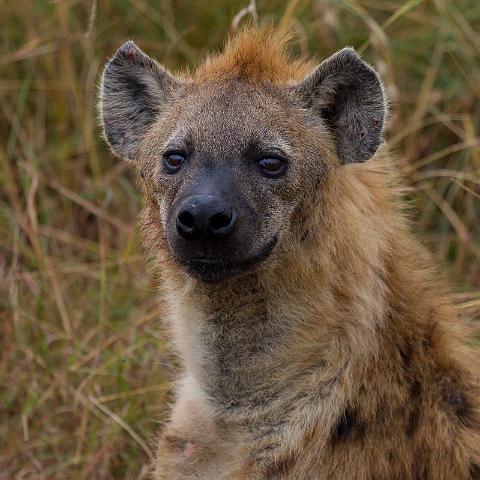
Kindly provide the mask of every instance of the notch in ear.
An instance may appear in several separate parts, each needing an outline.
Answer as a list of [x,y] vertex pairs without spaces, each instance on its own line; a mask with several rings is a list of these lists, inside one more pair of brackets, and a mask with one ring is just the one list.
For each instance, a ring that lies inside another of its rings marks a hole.
[[364,62],[352,48],[344,48],[324,61],[305,79],[294,87],[295,91],[299,94],[309,108],[324,119],[334,135],[338,157],[343,164],[364,162],[373,156],[382,140],[381,136],[386,113],[386,103],[381,82],[375,70]]
[[100,106],[101,120],[106,140],[115,154],[124,159],[134,161],[138,159],[139,147],[149,127],[154,121],[165,105],[177,85],[177,81],[163,67],[140,50],[132,41],[128,41],[118,49],[116,53],[106,66],[103,73],[100,90]]

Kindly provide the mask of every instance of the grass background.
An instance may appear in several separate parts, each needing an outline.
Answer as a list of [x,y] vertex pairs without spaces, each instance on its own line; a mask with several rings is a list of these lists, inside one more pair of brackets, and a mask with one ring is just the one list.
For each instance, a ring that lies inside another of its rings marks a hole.
[[[95,110],[97,84],[104,62],[125,39],[133,38],[148,52],[171,68],[196,65],[210,49],[218,48],[239,20],[248,1],[46,0],[2,0],[0,7],[0,479],[146,478],[158,424],[165,418],[170,389],[169,358],[161,331],[162,307],[154,278],[140,247],[136,222],[141,200],[126,166],[112,158],[99,135]],[[293,51],[323,57],[348,44],[357,48],[383,75],[393,104],[387,136],[409,185],[419,234],[448,271],[461,312],[470,322],[480,317],[480,5],[477,0],[448,1],[348,0],[260,0],[246,15],[282,24],[294,32]]]

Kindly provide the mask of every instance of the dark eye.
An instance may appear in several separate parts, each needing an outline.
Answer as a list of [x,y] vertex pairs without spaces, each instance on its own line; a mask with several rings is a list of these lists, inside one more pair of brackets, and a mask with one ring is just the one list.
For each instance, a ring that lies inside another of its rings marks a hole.
[[280,158],[274,157],[267,157],[260,159],[258,163],[261,170],[265,175],[271,177],[275,178],[281,176],[286,170],[286,165],[287,167],[286,161]]
[[166,169],[168,173],[176,173],[181,167],[185,161],[185,157],[182,153],[176,152],[168,152],[164,154],[164,164]]

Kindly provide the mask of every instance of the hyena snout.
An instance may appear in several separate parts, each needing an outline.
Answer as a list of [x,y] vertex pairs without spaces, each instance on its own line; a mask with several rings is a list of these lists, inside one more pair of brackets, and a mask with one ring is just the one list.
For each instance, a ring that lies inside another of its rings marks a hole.
[[218,195],[213,195],[204,194],[200,195],[194,195],[189,197],[183,201],[178,211],[176,219],[176,225],[177,233],[183,238],[187,240],[205,240],[214,239],[218,240],[225,239],[230,236],[235,231],[237,223],[237,214],[235,210],[225,199]]

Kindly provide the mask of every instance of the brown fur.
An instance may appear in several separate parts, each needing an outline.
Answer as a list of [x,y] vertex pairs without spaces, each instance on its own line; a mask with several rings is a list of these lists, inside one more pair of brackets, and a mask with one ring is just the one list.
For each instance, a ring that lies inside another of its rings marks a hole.
[[273,30],[263,28],[255,30],[251,29],[246,29],[242,31],[226,44],[224,51],[219,55],[211,55],[198,67],[194,74],[195,81],[204,82],[225,81],[232,78],[246,78],[250,81],[271,82],[275,84],[280,84],[302,79],[312,71],[314,64],[304,59],[298,59],[292,60],[285,50],[288,42],[288,36],[275,34]]
[[[293,135],[322,153],[321,175],[305,185],[302,199],[296,191],[284,193],[284,201],[296,206],[293,212],[284,213],[290,223],[273,255],[260,269],[212,286],[189,277],[171,257],[165,241],[164,226],[158,213],[158,182],[152,172],[159,142],[166,138],[177,114],[175,108],[146,136],[138,169],[143,172],[146,203],[142,221],[146,244],[159,263],[171,312],[169,327],[184,368],[171,418],[161,437],[155,469],[155,479],[205,479],[406,480],[447,479],[472,480],[480,478],[480,400],[478,356],[465,345],[466,334],[427,253],[411,233],[402,209],[399,181],[385,144],[367,163],[343,166],[334,155],[331,138],[323,128],[308,133],[294,114],[281,120]],[[305,77],[312,67],[309,63],[289,61],[282,42],[269,32],[247,31],[228,44],[224,52],[208,58],[186,82],[203,85],[202,95],[213,95],[234,79],[242,84],[271,86],[288,85]]]

